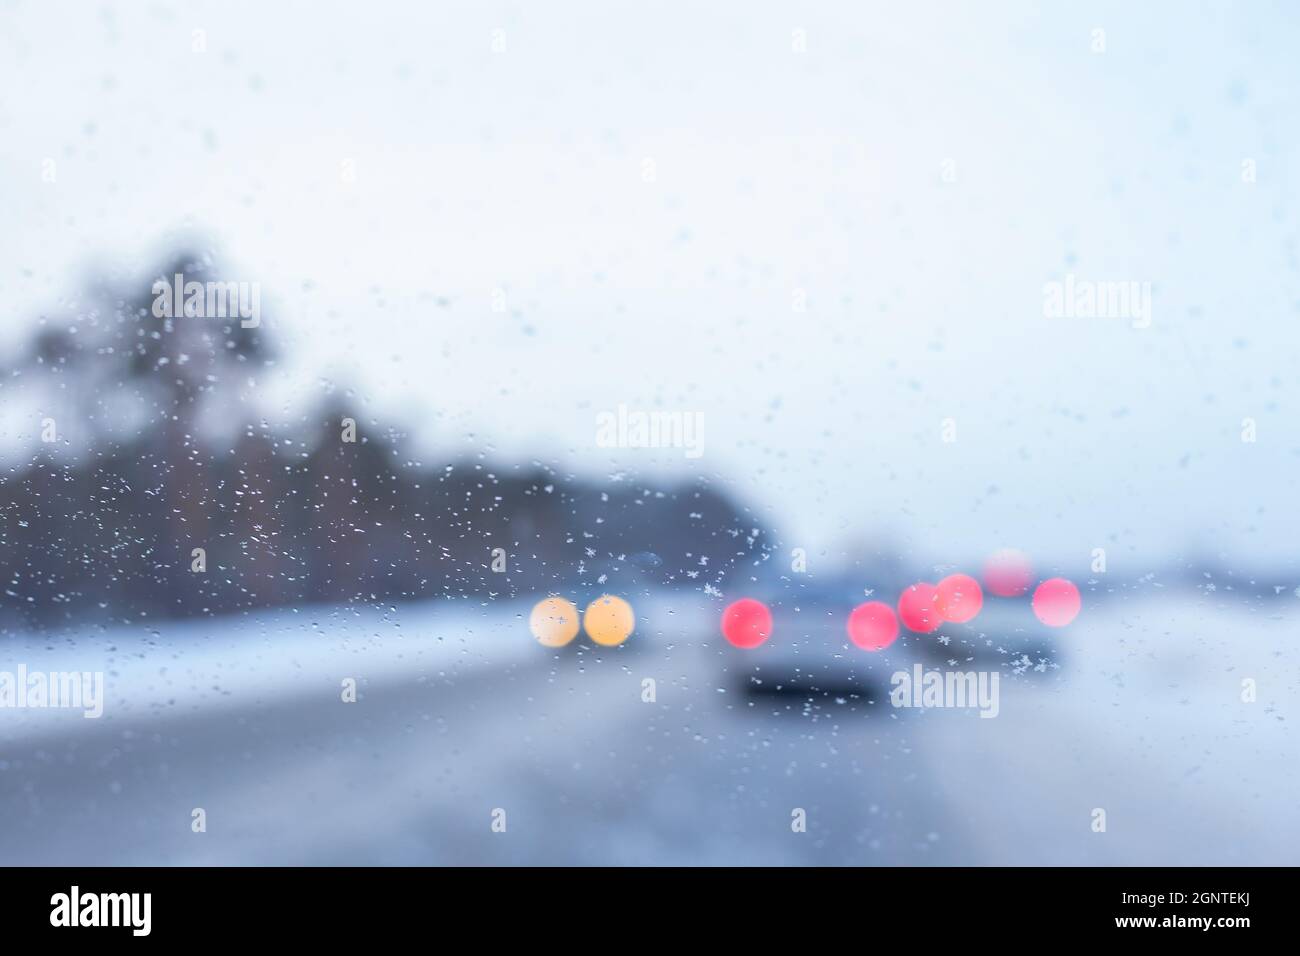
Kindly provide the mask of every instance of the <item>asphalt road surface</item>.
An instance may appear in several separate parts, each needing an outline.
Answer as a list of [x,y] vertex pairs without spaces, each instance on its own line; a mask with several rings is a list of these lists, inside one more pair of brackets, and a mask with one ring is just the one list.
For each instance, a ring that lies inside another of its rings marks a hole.
[[[894,709],[882,693],[874,700],[743,693],[716,634],[713,605],[666,598],[638,607],[638,632],[623,649],[548,652],[529,638],[521,609],[431,605],[406,610],[277,612],[249,619],[8,640],[0,667],[105,667],[110,689],[102,719],[84,719],[78,712],[0,712],[0,862],[11,865],[295,864],[1295,864],[1300,853],[1300,801],[1293,729],[1297,696],[1296,602],[1253,608],[1188,596],[1102,604],[1061,633],[1060,667],[1003,678],[999,716],[982,720],[974,711]],[[343,703],[340,680],[358,679],[358,701]],[[206,832],[192,832],[193,809],[206,812]],[[1242,701],[1242,679],[1256,681],[1257,699]],[[655,701],[642,699],[646,677],[655,679]],[[1106,831],[1094,832],[1097,809],[1105,811]],[[807,832],[791,827],[799,809]]]

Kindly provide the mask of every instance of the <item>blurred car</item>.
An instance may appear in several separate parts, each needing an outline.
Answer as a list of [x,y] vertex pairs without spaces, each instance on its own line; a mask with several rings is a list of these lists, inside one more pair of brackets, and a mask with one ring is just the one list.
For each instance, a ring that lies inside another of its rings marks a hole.
[[1035,618],[1028,598],[999,598],[986,594],[979,614],[967,623],[945,622],[930,634],[911,631],[900,622],[897,639],[879,651],[864,650],[850,641],[846,624],[854,607],[867,601],[882,601],[894,608],[907,583],[867,589],[857,579],[796,580],[786,578],[745,595],[761,601],[772,614],[772,634],[759,647],[743,649],[722,641],[725,675],[731,686],[750,694],[793,694],[879,698],[889,692],[891,675],[920,665],[927,670],[1004,670],[1016,673],[1043,672],[1059,667],[1061,640]]

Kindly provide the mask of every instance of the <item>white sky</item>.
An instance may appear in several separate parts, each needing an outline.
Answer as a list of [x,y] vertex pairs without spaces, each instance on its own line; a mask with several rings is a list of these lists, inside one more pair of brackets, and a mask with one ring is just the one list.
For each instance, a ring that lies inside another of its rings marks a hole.
[[[789,543],[817,551],[888,528],[914,557],[955,563],[1009,544],[1082,574],[1092,547],[1108,546],[1113,569],[1132,570],[1190,544],[1248,562],[1291,558],[1300,443],[1296,197],[1300,126],[1297,13],[1285,4],[1114,4],[1037,12],[1034,4],[634,4],[6,3],[0,8],[0,344],[9,349],[94,266],[142,274],[177,234],[211,236],[235,280],[261,281],[269,319],[292,354],[262,385],[271,415],[314,398],[321,378],[357,385],[376,415],[410,424],[431,456],[489,449],[502,461],[537,456],[589,474],[648,469],[715,474],[775,516]],[[619,405],[704,413],[704,458],[596,449],[594,414]],[[1084,279],[1151,281],[1155,321],[1143,331],[1118,320],[1046,320],[1041,286],[1069,271]],[[5,419],[3,442],[27,441],[31,424]],[[1240,442],[1242,418],[1257,419],[1259,442]],[[1242,159],[1257,160],[1258,183],[1241,182]],[[793,29],[807,30],[808,52],[791,52]],[[940,442],[942,419],[956,420],[957,442]],[[506,289],[508,311],[492,312],[492,289]],[[1096,27],[1106,29],[1106,53],[1089,49]],[[207,52],[192,52],[192,30],[206,30]],[[41,182],[44,159],[56,160],[57,182]],[[791,310],[795,289],[807,290],[807,312]],[[956,183],[941,181],[944,160],[955,161]],[[504,30],[505,53],[490,50],[496,28]]]

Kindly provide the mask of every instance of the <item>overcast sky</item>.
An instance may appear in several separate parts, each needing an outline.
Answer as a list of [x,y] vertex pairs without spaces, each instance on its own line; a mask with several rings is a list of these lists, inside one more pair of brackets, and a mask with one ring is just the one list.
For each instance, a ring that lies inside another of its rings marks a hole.
[[[1003,545],[1021,546],[1067,572],[1084,573],[1092,547],[1108,546],[1113,569],[1138,570],[1192,544],[1241,562],[1294,560],[1296,476],[1300,462],[1300,291],[1296,275],[1300,13],[1286,4],[1109,4],[1086,11],[1026,4],[630,4],[144,3],[119,6],[0,1],[0,343],[8,350],[97,267],[143,280],[177,237],[200,235],[220,251],[228,278],[262,283],[266,325],[287,342],[286,364],[259,383],[269,415],[287,415],[318,396],[322,380],[355,385],[370,414],[411,425],[430,455],[486,451],[503,462],[538,456],[578,472],[716,475],[775,518],[789,545],[816,551],[887,529],[915,559],[960,562]],[[703,414],[704,456],[596,448],[595,415],[619,405]],[[1042,285],[1065,277],[1151,283],[1152,321],[1046,318]],[[36,429],[5,418],[4,443],[28,442]],[[1241,441],[1243,418],[1256,420],[1258,441]]]

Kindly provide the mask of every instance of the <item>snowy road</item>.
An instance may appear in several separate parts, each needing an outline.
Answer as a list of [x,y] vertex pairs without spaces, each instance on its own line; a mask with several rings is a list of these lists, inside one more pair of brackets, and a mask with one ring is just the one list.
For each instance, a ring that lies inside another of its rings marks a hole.
[[[1062,668],[1035,681],[1004,680],[997,719],[956,711],[894,711],[889,705],[743,696],[723,674],[711,607],[644,601],[636,637],[622,650],[555,655],[530,641],[519,606],[480,609],[465,602],[378,611],[272,611],[248,620],[177,624],[5,645],[1,666],[104,668],[109,672],[105,717],[90,721],[70,711],[0,711],[0,861],[7,864],[857,863],[1046,863],[1195,864],[1300,862],[1300,790],[1293,729],[1298,695],[1295,601],[1254,610],[1186,596],[1102,604],[1063,633]],[[350,675],[359,681],[359,702],[342,703],[339,682]],[[807,811],[807,833],[791,832],[793,809]],[[191,811],[205,809],[207,832],[191,832]],[[1242,679],[1256,681],[1258,700],[1242,702]],[[1090,829],[1095,808],[1106,810],[1106,833]],[[642,701],[643,678],[656,679],[656,701]],[[505,810],[506,832],[491,831],[496,809]]]

